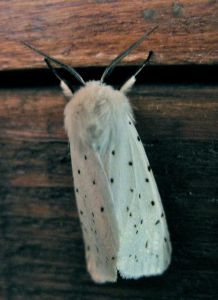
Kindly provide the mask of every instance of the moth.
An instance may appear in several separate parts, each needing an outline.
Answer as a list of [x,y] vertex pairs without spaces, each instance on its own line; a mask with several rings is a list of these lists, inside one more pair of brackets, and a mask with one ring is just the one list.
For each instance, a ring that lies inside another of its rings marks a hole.
[[[142,43],[155,28],[145,34],[137,41],[115,58],[105,70],[99,81],[92,80],[85,82],[75,69],[55,59],[25,43],[30,48],[43,56],[48,66],[60,80],[64,94],[70,99],[64,110],[65,122],[65,128],[69,139],[75,192],[78,211],[84,240],[87,268],[93,280],[97,283],[116,282],[118,274],[127,279],[136,279],[141,277],[162,274],[170,264],[172,248],[165,215],[160,196],[155,179],[141,140],[135,126],[134,115],[127,94],[134,84],[139,73],[148,62],[152,54],[152,51],[136,73],[122,85],[120,89],[116,89],[106,84],[105,80],[119,62]],[[52,62],[66,70],[70,76],[74,76],[79,81],[81,88],[74,93],[71,85],[61,76],[59,71],[53,67]]]

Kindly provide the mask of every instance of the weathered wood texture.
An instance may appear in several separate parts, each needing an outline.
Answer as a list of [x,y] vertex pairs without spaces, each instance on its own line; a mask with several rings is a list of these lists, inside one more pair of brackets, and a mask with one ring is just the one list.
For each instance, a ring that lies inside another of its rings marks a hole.
[[187,0],[175,1],[163,0],[146,1],[142,0],[96,1],[41,0],[35,1],[21,0],[1,0],[0,5],[0,70],[15,69],[44,66],[42,59],[21,44],[20,41],[25,40],[51,55],[74,66],[107,65],[118,53],[122,51],[144,33],[156,25],[160,26],[142,46],[128,57],[124,62],[132,64],[143,60],[150,49],[155,52],[154,64],[163,64],[218,63],[218,5],[216,0]]
[[206,86],[185,87],[177,86],[159,86],[143,87],[137,86],[130,96],[135,107],[139,131],[155,174],[163,200],[173,244],[173,259],[169,270],[162,276],[133,281],[119,279],[117,284],[96,285],[90,279],[85,267],[82,238],[75,203],[69,156],[64,157],[69,146],[63,128],[63,112],[65,100],[57,89],[4,90],[0,92],[0,248],[0,299],[27,300],[63,299],[86,300],[99,299],[103,300],[116,299],[122,300],[163,299],[169,300],[182,299],[217,299],[217,273],[218,268],[217,251],[217,215],[218,193],[217,189],[218,149],[218,88]]

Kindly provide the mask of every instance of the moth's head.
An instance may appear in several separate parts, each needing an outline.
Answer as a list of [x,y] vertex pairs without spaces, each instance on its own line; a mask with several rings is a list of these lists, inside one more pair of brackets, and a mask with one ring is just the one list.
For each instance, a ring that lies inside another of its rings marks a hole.
[[[79,139],[87,142],[91,145],[93,140],[104,139],[110,135],[110,130],[106,132],[102,128],[109,128],[107,124],[113,124],[113,120],[119,120],[121,115],[125,109],[128,113],[131,109],[127,97],[120,91],[115,89],[111,86],[95,80],[86,82],[84,86],[77,90],[73,95],[72,99],[66,104],[64,112],[65,118],[65,128],[69,136],[73,136],[73,132],[78,132]],[[66,95],[66,86],[62,84],[62,87]],[[99,143],[96,142],[96,147],[100,149]],[[67,93],[69,92],[67,86]]]
[[60,84],[60,85],[65,96],[69,99],[73,98],[74,96],[74,100],[79,97],[81,100],[81,98],[85,99],[89,98],[91,101],[99,98],[100,99],[104,99],[108,101],[112,101],[118,97],[121,95],[119,94],[125,94],[120,89],[116,89],[112,87],[112,86],[102,82],[99,80],[92,80],[88,81],[82,86],[74,92],[70,89],[68,85],[62,80]]

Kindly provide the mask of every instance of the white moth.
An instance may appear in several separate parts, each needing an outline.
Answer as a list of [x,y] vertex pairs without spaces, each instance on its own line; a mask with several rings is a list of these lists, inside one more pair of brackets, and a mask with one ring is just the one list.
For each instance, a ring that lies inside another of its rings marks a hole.
[[[136,279],[141,277],[162,274],[169,265],[171,258],[171,244],[165,216],[157,186],[150,165],[140,138],[135,127],[133,112],[126,94],[131,88],[136,80],[136,76],[149,59],[150,55],[139,70],[118,91],[102,82],[111,71],[115,65],[141,43],[146,38],[147,34],[140,39],[116,58],[105,71],[100,81],[90,81],[85,83],[79,74],[72,68],[61,63],[30,46],[31,48],[44,56],[48,66],[52,68],[50,62],[56,63],[64,68],[76,77],[83,86],[75,93],[71,92],[70,85],[61,80],[61,85],[65,93],[70,99],[65,109],[65,127],[69,138],[76,199],[85,245],[85,252],[88,270],[93,280],[98,283],[116,282],[118,271],[122,278],[131,278]],[[53,69],[56,75],[60,78],[58,71]]]

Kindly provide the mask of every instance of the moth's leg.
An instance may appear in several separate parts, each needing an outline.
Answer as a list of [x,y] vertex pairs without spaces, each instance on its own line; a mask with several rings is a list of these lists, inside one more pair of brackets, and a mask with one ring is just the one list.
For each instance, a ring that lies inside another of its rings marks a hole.
[[138,70],[137,70],[133,76],[133,77],[137,78],[136,77],[143,69],[149,62],[153,54],[153,51],[149,51],[149,53],[146,59],[143,63],[141,67],[140,66]]
[[64,78],[62,74],[60,74],[60,72],[52,66],[51,61],[50,62],[49,58],[44,58],[44,60],[46,63],[48,67],[60,81],[61,82],[61,86],[64,91],[64,94],[67,94],[68,96],[72,96],[74,92],[74,90],[72,86],[68,80]]
[[61,155],[59,159],[61,163],[63,163],[70,160],[71,158],[70,148],[70,144],[68,142],[68,147],[65,151],[63,155]]
[[127,93],[132,87],[134,84],[136,80],[136,77],[149,62],[153,54],[152,50],[151,52],[150,50],[149,53],[146,59],[143,63],[135,73],[134,75],[133,75],[121,86],[120,91],[124,92],[122,93]]

